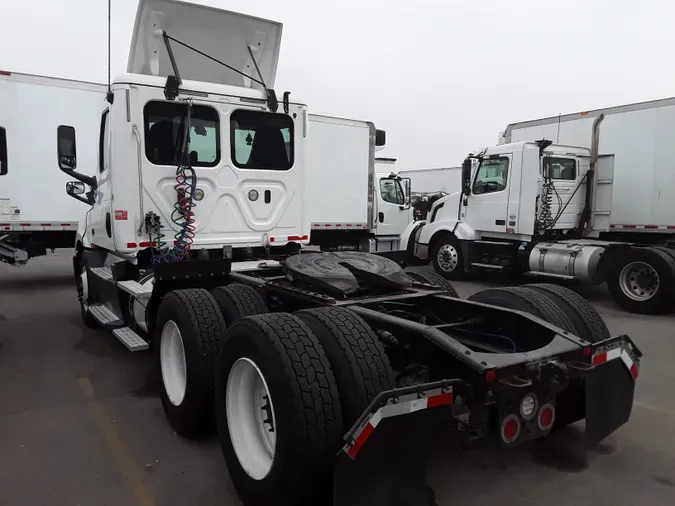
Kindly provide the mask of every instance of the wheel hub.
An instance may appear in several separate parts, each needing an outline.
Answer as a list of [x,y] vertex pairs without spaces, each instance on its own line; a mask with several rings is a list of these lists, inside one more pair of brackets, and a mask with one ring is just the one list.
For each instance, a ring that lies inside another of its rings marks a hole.
[[660,279],[655,269],[650,265],[643,262],[633,262],[626,265],[619,274],[619,284],[624,294],[633,300],[638,301],[646,301],[653,297],[659,289],[660,285]]

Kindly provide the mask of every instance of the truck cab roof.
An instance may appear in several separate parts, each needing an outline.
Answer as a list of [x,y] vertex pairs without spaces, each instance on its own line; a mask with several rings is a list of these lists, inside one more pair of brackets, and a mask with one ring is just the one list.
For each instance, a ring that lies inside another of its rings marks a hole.
[[[266,95],[264,91],[259,89],[209,82],[190,80],[183,79],[181,90],[189,95],[192,92],[200,97],[204,98],[210,94],[221,96],[226,96],[237,97],[265,103],[266,99]],[[117,76],[113,81],[113,88],[117,85],[134,85],[164,88],[166,81],[166,77],[132,73],[125,73]],[[291,94],[291,103],[302,105],[307,105],[295,94]]]
[[[536,142],[526,141],[498,145],[488,148],[485,152],[484,156],[504,154],[525,150],[529,148],[538,148],[539,144]],[[551,144],[545,148],[544,153],[552,155],[585,156],[590,156],[590,149],[574,146]]]

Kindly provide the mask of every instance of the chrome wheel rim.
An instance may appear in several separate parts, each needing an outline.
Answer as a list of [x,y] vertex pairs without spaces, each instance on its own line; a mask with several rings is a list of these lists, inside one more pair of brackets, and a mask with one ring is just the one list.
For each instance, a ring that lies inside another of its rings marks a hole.
[[652,266],[643,262],[632,262],[623,267],[619,275],[619,284],[622,291],[627,297],[635,301],[645,301],[650,299],[658,292],[660,285],[660,279],[658,274]]
[[459,259],[457,250],[453,245],[449,244],[445,244],[439,248],[437,255],[437,262],[440,268],[445,272],[451,272],[455,270],[458,264]]

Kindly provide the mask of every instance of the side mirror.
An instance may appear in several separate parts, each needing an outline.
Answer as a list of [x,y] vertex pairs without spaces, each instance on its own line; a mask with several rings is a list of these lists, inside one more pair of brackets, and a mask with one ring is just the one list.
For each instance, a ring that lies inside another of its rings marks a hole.
[[471,170],[472,162],[471,158],[467,157],[462,164],[461,174],[462,186],[462,190],[467,196],[470,192],[471,178]]
[[94,203],[94,198],[93,191],[87,192],[86,198],[79,195],[86,193],[86,188],[85,183],[78,181],[70,181],[66,183],[66,193],[77,200],[86,204],[91,205]]
[[385,146],[386,142],[386,131],[384,130],[377,129],[375,133],[375,145],[378,147]]
[[77,166],[75,130],[72,126],[61,125],[57,129],[58,162],[60,169],[67,172],[75,170]]
[[80,195],[86,192],[86,188],[83,182],[76,181],[66,182],[66,193],[71,196],[76,195]]

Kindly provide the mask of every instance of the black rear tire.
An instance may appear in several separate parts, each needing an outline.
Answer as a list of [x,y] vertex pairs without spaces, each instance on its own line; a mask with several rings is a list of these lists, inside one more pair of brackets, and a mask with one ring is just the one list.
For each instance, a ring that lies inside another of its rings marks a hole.
[[560,309],[564,311],[574,325],[574,331],[577,336],[590,342],[595,343],[610,338],[611,334],[604,320],[598,311],[583,297],[571,289],[558,285],[545,283],[523,285],[524,287],[533,289],[545,295],[554,300]]
[[260,293],[250,286],[238,283],[233,283],[229,285],[214,288],[211,293],[221,310],[224,320],[228,326],[232,325],[236,320],[242,317],[268,313],[269,309],[265,301]]
[[383,391],[395,388],[396,384],[393,371],[383,346],[373,331],[363,319],[348,309],[324,307],[314,309],[302,310],[295,313],[312,331],[319,341],[325,351],[336,379],[342,405],[344,426],[348,429],[362,413],[375,396]]
[[435,271],[447,280],[459,280],[465,277],[464,266],[464,261],[459,241],[453,234],[448,233],[444,233],[434,240],[431,248],[430,255],[431,261]]
[[506,287],[504,288],[488,289],[477,293],[469,297],[468,300],[484,303],[506,308],[523,311],[538,317],[566,331],[573,333],[576,331],[573,323],[563,310],[558,307],[554,301],[545,295],[531,288],[523,287]]
[[[612,257],[607,279],[607,286],[615,302],[623,309],[629,312],[647,314],[659,314],[673,307],[673,297],[675,293],[675,261],[670,254],[658,248],[644,247],[633,247],[617,253]],[[654,273],[659,279],[658,286],[650,296],[650,280],[655,280]]]
[[454,287],[451,282],[435,272],[427,270],[406,270],[405,273],[415,281],[438,286],[447,292],[453,297],[459,298],[459,294]]
[[153,343],[157,368],[160,374],[160,380],[164,378],[161,365],[162,331],[167,322],[173,321],[180,332],[185,360],[186,389],[181,403],[176,405],[171,401],[165,387],[164,381],[160,381],[161,400],[166,415],[171,425],[179,435],[189,438],[205,435],[214,429],[213,418],[214,371],[221,338],[225,331],[226,327],[216,302],[207,290],[199,289],[184,289],[170,292],[163,299],[158,309]]
[[[230,327],[224,339],[219,359],[216,387],[216,410],[221,448],[232,480],[244,504],[276,504],[283,506],[323,504],[331,500],[322,496],[329,490],[334,457],[339,448],[343,431],[341,406],[336,382],[327,357],[317,338],[307,326],[296,316],[284,313],[271,313],[241,318]],[[255,479],[248,474],[240,462],[231,440],[225,404],[229,373],[239,358],[251,359],[263,374],[270,393],[276,424],[276,447],[271,467],[263,479]]]

